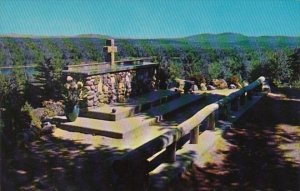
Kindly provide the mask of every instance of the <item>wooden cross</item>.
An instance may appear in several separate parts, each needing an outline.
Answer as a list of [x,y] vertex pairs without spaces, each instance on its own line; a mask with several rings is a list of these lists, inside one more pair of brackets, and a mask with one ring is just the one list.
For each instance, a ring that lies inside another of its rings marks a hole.
[[117,48],[114,44],[114,39],[108,39],[106,42],[106,46],[104,46],[103,51],[107,54],[106,57],[105,61],[107,62],[111,62],[109,63],[113,64],[115,63],[115,53],[117,52]]

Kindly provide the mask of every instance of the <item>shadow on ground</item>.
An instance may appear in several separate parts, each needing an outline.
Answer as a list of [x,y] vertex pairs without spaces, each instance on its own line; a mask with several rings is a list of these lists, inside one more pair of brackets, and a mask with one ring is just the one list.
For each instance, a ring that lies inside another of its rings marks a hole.
[[[299,170],[300,162],[299,149],[300,131],[300,90],[280,89],[280,95],[276,92],[272,94],[257,107],[246,114],[238,123],[235,129],[230,129],[225,138],[230,147],[227,151],[220,150],[218,154],[225,156],[222,162],[207,164],[204,168],[194,165],[178,179],[170,184],[169,190],[299,190],[300,174]],[[12,150],[8,148],[3,149],[1,159],[1,190],[8,190],[110,190],[114,189],[111,162],[125,153],[126,151],[111,147],[100,146],[90,150],[91,144],[84,144],[68,140],[64,140],[50,136],[45,136],[25,147]],[[188,153],[177,160],[185,162],[187,158],[193,157],[193,153]]]
[[81,144],[68,140],[63,140],[50,136],[45,136],[38,140],[33,142],[25,148],[17,148],[13,150],[3,149],[1,159],[2,159],[1,180],[1,189],[6,191],[13,190],[65,190],[113,190],[112,177],[112,173],[110,168],[113,157],[118,157],[125,152],[112,148],[102,146],[92,150],[89,144]]
[[225,138],[227,142],[231,145],[229,151],[219,151],[218,155],[225,155],[225,159],[220,163],[217,162],[208,164],[204,168],[194,165],[177,180],[171,183],[169,190],[300,190],[300,99],[300,90],[284,89],[278,89],[262,101],[258,106],[246,113],[244,117],[240,119],[234,129],[229,130]]
[[[92,144],[85,144],[71,140],[62,139],[49,135],[51,136],[44,136],[37,140],[25,146],[16,148],[4,148],[1,145],[1,189],[6,190],[79,190],[113,190],[118,186],[114,184],[114,179],[111,167],[113,160],[123,155],[127,151],[112,147],[101,146],[91,149]],[[220,95],[210,96],[209,102],[213,102],[221,97]],[[200,109],[195,107],[193,111],[189,111],[188,116],[191,116]],[[176,118],[168,121],[180,121],[181,117],[175,117]],[[204,107],[204,104],[198,107]]]

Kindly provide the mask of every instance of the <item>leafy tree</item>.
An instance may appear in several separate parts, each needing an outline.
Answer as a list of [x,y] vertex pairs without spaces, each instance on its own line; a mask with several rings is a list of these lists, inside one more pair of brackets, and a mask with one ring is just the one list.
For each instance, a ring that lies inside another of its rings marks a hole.
[[81,43],[85,48],[86,53],[87,57],[86,59],[88,60],[100,62],[103,60],[102,57],[102,50],[97,50],[97,49],[93,43],[92,44],[91,39],[83,38],[81,38],[80,41]]
[[168,70],[169,74],[169,78],[173,80],[176,78],[184,78],[183,69],[183,65],[178,62],[170,61]]
[[32,56],[29,61],[26,61],[31,65],[40,65],[43,61],[43,54],[42,52],[37,45],[36,41],[35,43],[31,38],[27,38],[23,39],[23,40],[25,44],[25,46],[27,50],[27,52],[31,52]]
[[39,82],[43,84],[44,88],[44,95],[46,99],[55,99],[60,98],[61,82],[60,83],[61,77],[61,68],[58,67],[55,62],[57,62],[57,60],[55,60],[55,58],[45,56],[42,64],[38,66],[37,71],[38,69],[38,74],[35,76],[38,78]]
[[299,48],[295,50],[294,53],[289,56],[288,59],[289,64],[292,71],[291,78],[292,81],[297,81],[299,80],[300,82],[300,48]]
[[183,58],[181,58],[182,60],[184,72],[184,76],[188,78],[190,78],[190,77],[202,74],[199,61],[196,55],[192,52],[188,52]]
[[3,42],[5,47],[7,47],[9,54],[8,54],[10,58],[7,59],[11,59],[11,62],[8,63],[12,65],[16,65],[21,64],[19,65],[23,66],[25,62],[25,57],[22,51],[13,38],[5,37],[7,38],[3,38]]
[[70,55],[70,59],[71,59],[73,63],[77,64],[81,62],[80,61],[82,57],[82,56],[80,52],[74,43],[71,38],[63,38],[62,40],[64,45],[66,49]]
[[264,71],[273,81],[276,85],[280,85],[284,82],[288,82],[289,83],[291,79],[292,70],[288,62],[288,58],[286,54],[283,53],[285,52],[279,51],[277,52],[272,53],[274,54],[269,55],[268,62],[266,66]]
[[24,71],[18,67],[14,66],[10,75],[0,74],[0,103],[1,115],[3,122],[3,127],[2,132],[8,137],[15,136],[18,130],[23,129],[22,117],[20,117],[21,113],[21,108],[25,101],[24,97],[24,93],[26,82]]
[[215,62],[211,64],[210,64],[208,69],[208,73],[211,78],[213,79],[217,79],[221,77],[220,74],[221,76],[222,67],[220,63],[219,62]]
[[144,56],[148,57],[149,56],[154,56],[155,54],[153,47],[149,44],[149,41],[143,40],[141,40],[141,45],[143,49],[144,53]]
[[45,39],[43,43],[46,48],[47,46],[48,51],[44,53],[44,57],[42,63],[39,64],[36,69],[37,70],[37,74],[35,76],[37,80],[41,83],[44,88],[43,89],[43,93],[45,98],[48,99],[56,99],[60,97],[61,85],[61,78],[63,65],[62,64],[62,54],[58,48],[54,43],[49,40]]
[[0,41],[0,66],[4,66],[5,64],[5,55],[4,50],[5,52],[4,47],[4,46]]
[[136,50],[132,44],[131,45],[129,41],[125,39],[122,39],[118,41],[119,45],[118,52],[119,50],[119,55],[124,58],[125,57],[137,57],[138,54]]

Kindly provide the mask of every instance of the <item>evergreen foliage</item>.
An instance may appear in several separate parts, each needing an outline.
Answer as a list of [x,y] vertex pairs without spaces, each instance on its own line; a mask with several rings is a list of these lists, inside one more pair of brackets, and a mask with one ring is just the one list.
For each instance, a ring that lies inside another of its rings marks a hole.
[[[176,39],[116,39],[116,44],[118,47],[117,59],[150,56],[157,62],[164,63],[171,78],[178,77],[188,79],[196,75],[204,75],[208,81],[214,78],[221,78],[228,79],[233,75],[238,75],[244,80],[252,81],[261,75],[267,76],[278,85],[286,83],[290,84],[300,79],[299,73],[299,37],[248,37],[236,34],[227,33],[216,35],[205,34]],[[55,96],[60,94],[61,86],[60,88],[61,71],[64,66],[70,64],[76,64],[93,61],[99,62],[103,61],[103,55],[102,48],[105,44],[105,38],[97,36],[80,36],[82,37],[62,38],[27,38],[0,37],[0,66],[36,66],[37,75],[34,76],[37,81],[43,85],[43,95],[49,98],[56,98]],[[28,76],[25,76],[25,80],[28,80]]]
[[14,137],[20,129],[24,129],[24,121],[26,117],[22,115],[21,109],[25,102],[24,92],[26,88],[26,82],[24,74],[21,67],[14,66],[10,75],[9,76],[0,74],[0,109],[2,121],[1,123],[3,124],[1,131],[7,137]]
[[[255,80],[260,76],[265,76],[277,86],[288,84],[300,88],[300,37],[248,37],[231,33],[216,35],[206,34],[177,39],[116,39],[115,43],[118,47],[118,53],[116,59],[152,56],[153,61],[161,63],[158,73],[159,87],[164,89],[172,86],[175,78],[190,79],[195,80],[198,85],[205,82],[209,83],[212,79],[223,78],[230,81]],[[9,72],[4,74],[0,71],[0,109],[1,113],[0,132],[6,136],[15,136],[17,132],[29,126],[28,121],[32,121],[34,126],[40,127],[41,116],[35,113],[29,98],[33,99],[37,94],[32,85],[40,88],[40,93],[44,100],[52,99],[56,100],[61,99],[62,92],[61,74],[64,66],[70,64],[78,64],[82,62],[100,62],[104,60],[102,48],[105,44],[105,38],[101,36],[83,36],[68,38],[42,38],[0,37],[0,67],[11,67]],[[28,74],[25,67],[35,66],[36,74]],[[45,109],[44,112],[54,115],[52,109]],[[33,76],[34,81],[29,77]],[[56,106],[61,109],[60,105]]]

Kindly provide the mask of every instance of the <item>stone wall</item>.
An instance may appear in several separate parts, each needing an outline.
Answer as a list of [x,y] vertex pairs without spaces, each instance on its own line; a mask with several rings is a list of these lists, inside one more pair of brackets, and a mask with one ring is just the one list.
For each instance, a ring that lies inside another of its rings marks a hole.
[[125,102],[129,97],[133,97],[151,91],[155,90],[157,88],[156,71],[156,67],[150,67],[146,68],[142,68],[133,70],[115,72],[103,74],[88,75],[83,78],[84,86],[86,90],[88,95],[86,100],[80,105],[83,107],[89,107],[98,106],[104,103]]

